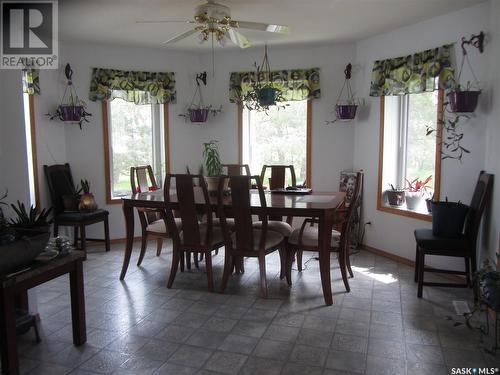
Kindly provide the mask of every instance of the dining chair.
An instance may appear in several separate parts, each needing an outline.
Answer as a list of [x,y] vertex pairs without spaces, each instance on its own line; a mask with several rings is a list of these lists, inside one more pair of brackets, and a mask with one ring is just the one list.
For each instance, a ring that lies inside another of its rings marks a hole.
[[[493,181],[493,175],[481,171],[478,178],[472,198],[464,227],[465,227],[463,234],[457,238],[446,238],[433,235],[432,229],[418,229],[414,232],[416,243],[415,274],[415,282],[418,282],[418,289],[417,294],[418,298],[422,298],[423,286],[454,287],[463,287],[472,286],[471,277],[477,270],[476,252],[478,235],[482,217],[492,191]],[[455,257],[464,258],[465,264],[465,271],[447,270],[425,267],[425,255]],[[433,272],[460,275],[466,276],[466,283],[424,282],[424,272]]]
[[[141,248],[138,260],[137,265],[140,266],[144,258],[148,242],[151,239],[156,240],[157,247],[156,256],[160,256],[163,244],[163,239],[170,237],[165,224],[164,215],[164,211],[155,209],[139,207],[137,209],[140,222],[142,235],[141,240]],[[157,182],[151,164],[144,166],[136,166],[130,168],[130,177],[132,193],[134,194],[138,193],[158,190],[161,188]],[[176,219],[176,225],[180,226],[180,220]]]
[[247,164],[222,164],[223,172],[226,175],[231,176],[244,175],[249,176],[251,175],[249,165]]
[[[221,292],[224,292],[235,263],[242,261],[244,257],[257,257],[259,263],[261,294],[263,298],[267,298],[268,293],[267,289],[266,266],[265,259],[266,255],[278,250],[280,255],[282,268],[285,264],[284,237],[277,232],[268,230],[268,216],[265,196],[261,181],[259,176],[221,176],[219,181],[218,196],[218,211],[224,236],[225,252],[224,269],[221,288]],[[256,228],[252,224],[251,197],[250,187],[252,181],[256,181],[261,210],[262,224],[260,228]],[[235,222],[234,232],[230,230],[226,220],[229,211],[234,218]],[[223,191],[224,184],[228,178],[231,185],[231,195],[229,199]],[[230,198],[230,204],[227,203]]]
[[[202,175],[180,174],[170,174],[165,177],[164,192],[164,199],[167,227],[173,242],[173,252],[171,269],[167,287],[171,289],[179,265],[182,261],[184,254],[195,253],[195,260],[197,253],[204,253],[205,259],[208,287],[211,293],[214,289],[212,266],[212,252],[225,245],[221,227],[213,225],[212,210],[206,182]],[[205,222],[198,221],[196,198],[203,202],[204,211],[207,213]],[[170,190],[174,179],[177,202],[171,202]],[[177,209],[181,225],[177,226],[173,211]]]
[[[352,201],[347,210],[346,218],[342,225],[341,233],[333,229],[332,232],[330,247],[330,251],[338,253],[339,265],[345,289],[349,292],[350,288],[347,276],[347,271],[351,276],[353,275],[350,263],[349,254],[349,245],[350,229],[355,216],[355,211],[358,202],[361,197],[360,193],[364,175],[363,172],[358,172]],[[319,251],[319,229],[315,224],[319,223],[319,219],[314,218],[305,219],[300,229],[295,229],[292,233],[288,240],[288,247],[286,267],[286,274],[287,282],[291,283],[291,273],[292,261],[295,253],[306,251]]]
[[[264,165],[261,172],[260,180],[263,181],[268,168],[271,170],[271,175],[269,181],[269,189],[271,190],[285,188],[286,172],[289,168],[290,171],[292,186],[296,186],[296,177],[293,165]],[[293,218],[294,217],[288,216],[284,222],[282,216],[272,215],[274,216],[269,216],[268,224],[268,229],[280,233],[285,239],[285,247],[293,230],[292,226]],[[253,223],[255,228],[261,228],[263,222],[259,220]],[[284,273],[280,273],[280,278],[285,277]]]
[[[59,226],[69,226],[74,228],[74,246],[76,247],[79,239],[81,250],[86,251],[86,240],[97,241],[105,241],[105,251],[110,251],[109,223],[108,222],[109,211],[102,209],[98,209],[91,212],[78,212],[76,207],[70,211],[65,206],[65,201],[69,198],[75,199],[76,190],[69,163],[63,164],[49,165],[44,165],[44,171],[48,184],[49,192],[54,210],[53,226],[54,236],[58,236]],[[104,222],[104,239],[92,239],[86,237],[86,226],[100,222]]]

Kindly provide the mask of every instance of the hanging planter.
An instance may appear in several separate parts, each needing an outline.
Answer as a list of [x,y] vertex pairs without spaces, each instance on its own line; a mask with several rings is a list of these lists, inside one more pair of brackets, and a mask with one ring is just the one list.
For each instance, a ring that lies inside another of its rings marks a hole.
[[[326,124],[330,124],[339,121],[351,121],[355,118],[357,111],[358,106],[360,101],[354,97],[351,87],[350,82],[352,75],[351,71],[353,66],[349,63],[346,67],[344,71],[345,78],[344,83],[337,99],[335,106],[335,119],[330,121],[326,121]],[[342,100],[342,96],[344,92],[344,88],[346,91],[346,98]]]
[[206,123],[208,119],[210,113],[214,116],[221,112],[222,112],[222,106],[217,109],[212,109],[211,105],[206,106],[203,101],[202,93],[201,89],[200,80],[206,87],[206,82],[207,76],[206,72],[204,72],[196,75],[196,89],[190,104],[184,112],[178,116],[184,117],[186,121],[189,119],[191,123]]
[[[477,35],[472,35],[469,41],[462,37],[461,47],[462,49],[462,60],[457,79],[454,86],[447,94],[449,102],[450,111],[454,113],[470,113],[474,112],[477,106],[479,96],[481,92],[480,86],[470,62],[466,48],[466,44],[478,48],[481,54],[483,51],[484,37],[484,33],[481,32]],[[466,62],[471,72],[474,82],[472,85],[468,80],[465,91],[461,86],[460,81],[465,62]]]
[[60,104],[54,113],[48,113],[47,115],[51,120],[56,119],[68,123],[77,123],[81,130],[83,122],[89,122],[88,118],[92,115],[86,111],[86,103],[79,99],[72,81],[73,72],[68,62],[65,68],[65,75],[67,79],[67,84]]
[[281,102],[286,101],[283,97],[282,92],[279,88],[275,87],[272,81],[272,75],[267,50],[267,46],[266,44],[263,60],[259,67],[255,62],[254,66],[256,70],[255,75],[255,79],[251,83],[251,89],[245,94],[241,96],[239,100],[247,109],[262,112],[267,112],[271,106],[274,106]]

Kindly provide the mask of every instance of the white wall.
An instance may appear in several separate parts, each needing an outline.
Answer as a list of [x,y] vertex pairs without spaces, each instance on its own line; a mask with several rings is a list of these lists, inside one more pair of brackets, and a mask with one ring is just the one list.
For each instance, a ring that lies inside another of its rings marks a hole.
[[[354,149],[354,167],[364,169],[366,173],[364,198],[365,220],[373,223],[367,227],[365,240],[367,245],[384,250],[405,258],[412,259],[415,253],[414,229],[431,226],[427,222],[378,211],[376,207],[377,192],[380,115],[380,98],[370,98],[364,116],[359,116],[356,126]],[[489,28],[489,15],[490,3],[483,3],[479,5],[366,39],[356,44],[356,53],[357,63],[363,67],[363,73],[357,76],[357,88],[359,93],[368,95],[371,78],[371,72],[374,60],[401,56],[458,41],[463,36],[467,37]],[[480,97],[480,105],[474,116],[464,127],[464,136],[463,145],[471,150],[471,155],[466,155],[462,163],[452,160],[444,160],[442,164],[441,189],[441,197],[466,202],[470,201],[477,176],[484,167],[486,139],[486,129],[488,114],[487,102],[491,91],[487,82],[487,70],[489,59],[488,54],[481,55],[475,50],[470,52],[470,58],[478,78],[486,89]],[[430,264],[440,266],[447,266],[453,264],[448,259]],[[460,64],[460,44],[456,44],[457,64]],[[465,70],[463,74],[464,81],[471,79],[469,70]],[[498,76],[498,67],[494,68]]]

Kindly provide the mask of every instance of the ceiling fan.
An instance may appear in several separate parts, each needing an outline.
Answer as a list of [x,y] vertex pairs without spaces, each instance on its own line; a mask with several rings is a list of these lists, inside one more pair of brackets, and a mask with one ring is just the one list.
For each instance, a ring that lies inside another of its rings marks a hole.
[[175,20],[153,21],[137,21],[137,23],[158,23],[181,22],[189,23],[195,25],[193,29],[178,35],[164,42],[164,44],[171,44],[197,33],[201,43],[208,41],[212,36],[212,42],[214,39],[223,47],[228,37],[235,44],[241,48],[246,48],[251,46],[251,41],[238,31],[240,29],[246,29],[285,34],[289,34],[289,27],[285,25],[279,25],[263,23],[232,20],[230,13],[230,8],[224,5],[216,3],[212,0],[208,0],[207,3],[200,5],[195,8],[194,20]]

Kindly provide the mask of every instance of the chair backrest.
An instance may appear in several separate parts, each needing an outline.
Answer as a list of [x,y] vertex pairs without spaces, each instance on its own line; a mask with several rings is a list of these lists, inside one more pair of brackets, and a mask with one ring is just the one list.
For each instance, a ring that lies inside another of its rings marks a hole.
[[[226,246],[228,246],[230,251],[245,252],[250,252],[254,251],[254,241],[252,221],[251,202],[251,194],[250,187],[253,179],[256,183],[257,189],[259,194],[260,206],[262,210],[261,220],[262,220],[261,234],[259,240],[259,250],[264,250],[265,240],[267,233],[268,218],[265,212],[267,206],[264,192],[261,181],[259,176],[221,176],[219,181],[218,196],[218,211],[221,224],[224,235]],[[234,231],[236,239],[234,245],[230,238],[230,231],[226,222],[226,210],[225,203],[228,199],[224,194],[224,184],[228,178],[231,186],[231,194],[230,198],[231,204],[230,209],[235,222]]]
[[475,246],[477,239],[482,216],[491,193],[493,182],[493,175],[485,172],[481,171],[479,175],[470,205],[465,225],[465,236],[471,240]]
[[339,247],[343,248],[349,245],[349,239],[350,229],[353,223],[355,216],[355,212],[358,206],[361,199],[361,195],[363,183],[364,175],[363,171],[356,172],[356,180],[349,207],[348,206],[346,217],[342,225]]
[[287,187],[285,185],[286,170],[289,169],[291,174],[292,186],[297,186],[295,171],[293,165],[263,165],[263,166],[260,178],[263,183],[267,168],[271,168],[271,173],[269,186],[270,190],[283,188]]
[[69,195],[74,195],[76,191],[69,163],[59,164],[48,166],[44,164],[44,171],[47,181],[50,195],[53,207],[56,214],[64,211],[64,196]]
[[146,192],[150,190],[150,188],[156,190],[160,188],[156,181],[151,165],[144,166],[138,166],[130,168],[130,177],[132,193],[135,194],[139,192]]
[[[195,249],[211,243],[213,224],[211,209],[207,186],[205,180],[202,175],[180,174],[168,174],[165,179],[164,190],[164,199],[166,211],[167,227],[172,236],[173,241],[177,241],[179,245],[186,247],[192,246]],[[202,238],[197,214],[198,212],[196,204],[197,199],[202,202],[205,208],[207,230],[203,239]],[[175,223],[174,216],[174,209],[177,212],[182,224],[182,239]],[[175,191],[178,203],[172,202],[170,195],[171,193],[172,180],[175,180]]]
[[251,175],[249,165],[247,164],[222,164],[223,171],[225,170],[224,174],[228,176],[233,176],[244,175],[249,176]]

